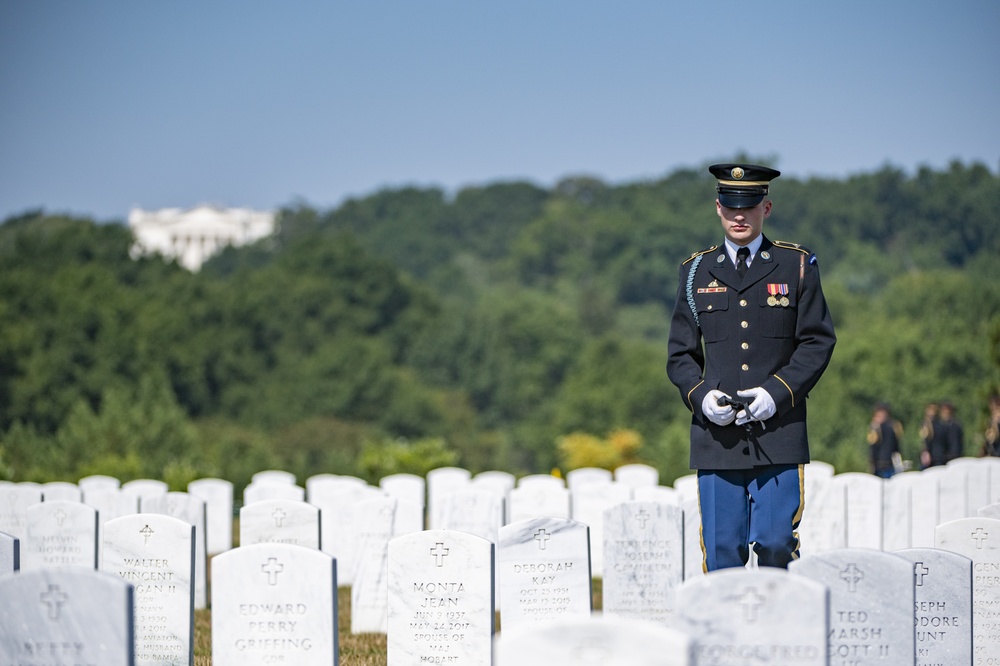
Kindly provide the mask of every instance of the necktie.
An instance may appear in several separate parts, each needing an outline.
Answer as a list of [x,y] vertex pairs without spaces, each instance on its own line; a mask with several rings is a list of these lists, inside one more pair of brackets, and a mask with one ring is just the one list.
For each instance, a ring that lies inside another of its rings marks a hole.
[[745,275],[748,268],[747,262],[750,254],[749,248],[745,247],[740,247],[737,252],[736,270],[742,279]]

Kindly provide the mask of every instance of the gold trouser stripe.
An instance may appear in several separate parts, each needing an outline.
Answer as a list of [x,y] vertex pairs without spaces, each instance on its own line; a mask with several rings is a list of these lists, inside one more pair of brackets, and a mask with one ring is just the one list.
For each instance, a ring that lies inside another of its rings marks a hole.
[[[702,554],[702,572],[708,574],[707,563],[707,551],[704,540],[703,531],[703,520],[699,522],[699,541]],[[699,515],[702,515],[700,496],[700,480],[696,486],[698,493],[698,501]]]
[[704,380],[702,380],[691,389],[687,395],[687,401],[693,413],[696,411],[691,401],[691,395],[700,385],[704,383]]
[[800,555],[801,541],[797,529],[801,521],[805,504],[804,466],[802,463],[798,467],[799,497],[799,506],[793,518],[793,537],[795,538],[796,544],[792,554],[792,559],[799,559]]
[[794,393],[788,384],[776,374],[773,376],[780,381],[785,387],[791,395],[791,406],[793,407],[795,406]]

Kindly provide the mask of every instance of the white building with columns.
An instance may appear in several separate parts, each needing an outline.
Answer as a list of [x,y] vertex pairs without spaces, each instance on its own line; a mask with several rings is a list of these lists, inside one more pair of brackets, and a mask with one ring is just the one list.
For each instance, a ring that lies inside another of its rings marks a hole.
[[131,251],[133,257],[156,254],[172,259],[176,258],[179,264],[192,271],[197,271],[207,259],[227,246],[241,246],[271,235],[275,229],[275,213],[270,211],[257,211],[245,208],[220,208],[208,205],[201,205],[190,209],[170,208],[150,211],[134,208],[130,212],[127,220],[135,241]]

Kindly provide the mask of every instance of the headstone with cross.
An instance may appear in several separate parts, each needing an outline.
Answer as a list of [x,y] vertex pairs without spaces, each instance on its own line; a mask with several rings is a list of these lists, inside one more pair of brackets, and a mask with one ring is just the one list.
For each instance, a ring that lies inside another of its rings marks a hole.
[[321,527],[321,513],[319,508],[307,502],[288,499],[269,499],[255,502],[241,507],[239,514],[239,533],[241,546],[262,543],[285,543],[318,549],[322,548]]
[[495,614],[493,586],[494,574],[494,544],[487,539],[463,532],[448,530],[425,530],[394,538],[388,544],[388,605],[387,666],[397,666],[421,663],[449,663],[485,666],[490,665]]
[[681,584],[677,591],[677,617],[673,626],[689,635],[695,644],[696,663],[725,665],[736,664],[827,666],[827,638],[829,627],[827,588],[822,584],[776,569],[749,570],[737,568],[716,571]]
[[603,613],[610,615],[647,620],[670,626],[676,611],[676,590],[684,578],[684,518],[682,510],[676,505],[654,502],[629,501],[610,508],[604,512],[604,540]]
[[121,577],[135,587],[134,603],[135,623],[135,666],[175,662],[189,664],[193,658],[194,579],[195,571],[195,527],[189,523],[163,514],[142,513],[117,518],[105,524],[102,570]]
[[217,666],[245,666],[276,663],[309,666],[337,664],[339,652],[336,560],[318,549],[282,543],[258,543],[240,547],[215,556],[212,561],[212,663]]
[[388,591],[387,582],[388,560],[388,543],[395,537],[422,531],[422,505],[387,496],[362,501],[354,509],[357,542],[356,568],[351,589],[351,633],[386,633],[388,618]]
[[997,620],[1000,607],[1000,520],[991,518],[975,517],[956,520],[938,525],[935,531],[936,547],[965,556],[972,560],[973,618],[974,653],[975,663],[1000,663],[1000,624]]
[[357,560],[357,540],[355,534],[355,508],[364,500],[386,496],[382,490],[354,477],[320,476],[309,480],[307,501],[320,509],[321,532],[323,536],[322,550],[336,558],[338,565],[338,583],[342,586],[352,586]]
[[830,589],[830,620],[829,647],[830,663],[839,665],[843,663],[864,666],[871,664],[913,664],[915,656],[914,611],[914,570],[911,562],[897,555],[871,549],[845,548],[807,556],[790,563],[789,572],[822,583]]
[[201,478],[188,483],[187,489],[190,494],[203,500],[206,506],[206,527],[205,531],[206,551],[208,555],[213,555],[230,550],[233,546],[233,520],[234,488],[232,482],[223,479],[213,478]]
[[39,485],[33,484],[25,484],[0,481],[0,531],[4,532],[21,539],[25,538],[26,512],[29,507],[42,501],[42,492]]
[[966,557],[943,549],[901,549],[894,553],[913,563],[915,589],[914,622],[916,649],[915,666],[930,666],[934,664],[972,664],[973,643],[972,598],[972,561]]
[[552,666],[566,664],[577,666],[688,666],[695,663],[692,658],[692,640],[681,631],[651,623],[612,616],[595,615],[588,617],[542,624],[519,633],[509,634],[502,630],[495,643],[495,666]]
[[542,480],[548,475],[533,475],[529,481],[520,484],[511,490],[509,496],[508,518],[509,522],[516,522],[533,518],[559,518],[568,519],[571,515],[570,507],[571,503],[569,489],[562,485],[559,479],[551,476],[552,481]]
[[573,520],[554,518],[536,518],[512,523],[501,528],[498,555],[498,591],[503,632],[515,632],[536,624],[550,622],[561,618],[586,617],[592,612],[592,600],[589,533],[588,525]]
[[195,566],[194,587],[195,609],[204,609],[208,607],[207,594],[206,504],[204,500],[192,494],[183,492],[169,492],[168,494],[151,500],[147,502],[144,511],[148,513],[158,513],[175,517],[195,526]]
[[20,539],[4,532],[0,532],[0,576],[12,573],[20,570]]
[[25,571],[13,576],[0,576],[0,664],[99,664],[103,666],[132,666],[133,618],[131,613],[132,587],[117,576],[86,569],[40,569],[33,571]]
[[23,541],[22,558],[22,569],[26,571],[43,568],[83,567],[96,570],[98,563],[98,515],[94,508],[76,501],[57,500],[49,502],[43,502],[29,507],[26,513],[26,535]]
[[614,481],[602,483],[595,483],[579,486],[571,490],[571,518],[589,526],[592,574],[597,579],[604,576],[604,512],[609,508],[631,499],[632,488],[624,483]]

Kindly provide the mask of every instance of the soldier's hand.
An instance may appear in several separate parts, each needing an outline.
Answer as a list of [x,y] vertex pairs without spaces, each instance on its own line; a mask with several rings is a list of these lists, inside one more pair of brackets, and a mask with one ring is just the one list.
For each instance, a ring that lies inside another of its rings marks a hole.
[[732,423],[736,416],[735,412],[731,406],[727,404],[723,405],[718,404],[721,398],[730,398],[731,396],[719,390],[712,390],[704,397],[702,405],[702,410],[706,418],[717,425],[724,426]]
[[736,425],[742,425],[752,420],[760,421],[764,421],[772,416],[776,413],[776,405],[771,395],[764,389],[760,387],[742,390],[737,392],[738,396],[752,400],[747,406],[746,410],[741,410],[736,416]]

